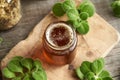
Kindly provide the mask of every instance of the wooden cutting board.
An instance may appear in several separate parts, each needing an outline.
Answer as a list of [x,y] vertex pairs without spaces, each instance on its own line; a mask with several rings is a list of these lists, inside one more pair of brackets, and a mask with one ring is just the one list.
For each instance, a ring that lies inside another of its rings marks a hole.
[[[89,24],[90,26],[90,30],[88,34],[84,35],[77,35],[78,37],[78,41],[76,49],[76,56],[72,63],[70,64],[75,68],[79,66],[82,62],[82,61],[89,60],[87,61],[92,61],[97,58],[100,57],[105,57],[113,47],[117,44],[120,39],[120,36],[118,32],[109,24],[102,18],[97,14],[94,15],[94,16],[88,19]],[[58,21],[65,21],[67,20],[66,15],[60,18],[56,18],[51,12],[42,20],[37,24],[33,30],[26,39],[20,42],[11,50],[10,51],[1,62],[1,69],[6,66],[6,65],[12,57],[17,56],[30,57],[34,54],[40,52],[40,50],[42,43],[43,34],[46,28],[50,23]],[[74,71],[69,69],[72,66],[66,65],[60,66],[56,66],[50,65],[44,62],[42,62],[43,66],[45,69],[47,74],[48,80],[76,80],[74,73]],[[79,4],[81,2],[78,0],[75,1]]]

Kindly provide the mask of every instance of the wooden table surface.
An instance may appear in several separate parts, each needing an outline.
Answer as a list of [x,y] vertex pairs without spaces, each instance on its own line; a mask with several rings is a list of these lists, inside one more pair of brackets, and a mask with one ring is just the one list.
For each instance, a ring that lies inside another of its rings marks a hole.
[[[50,12],[50,11],[52,7],[55,2],[59,1],[61,0],[21,0],[22,10],[22,18],[17,25],[13,28],[9,30],[5,31],[0,31],[0,37],[4,38],[3,39],[3,41],[0,45],[0,61],[6,54],[7,56],[7,54],[16,44],[22,40],[24,40],[32,30],[35,26],[38,22],[39,23],[42,18],[49,12]],[[95,4],[96,8],[96,12],[102,17],[110,24],[120,32],[120,18],[117,18],[113,16],[112,11],[110,5],[110,4],[112,0],[93,0],[91,1]],[[120,41],[111,51],[105,58],[106,62],[106,64],[105,68],[109,71],[110,71],[110,72],[112,76],[115,80],[120,80]]]

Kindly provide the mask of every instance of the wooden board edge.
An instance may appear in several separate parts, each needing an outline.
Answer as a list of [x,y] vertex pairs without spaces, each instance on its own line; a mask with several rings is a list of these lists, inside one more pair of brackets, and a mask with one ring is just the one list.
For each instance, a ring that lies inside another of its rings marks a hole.
[[106,57],[111,50],[120,42],[120,34],[116,29],[116,31],[118,38],[116,42],[111,46],[110,47],[108,50],[106,50],[105,54],[101,55],[101,57]]

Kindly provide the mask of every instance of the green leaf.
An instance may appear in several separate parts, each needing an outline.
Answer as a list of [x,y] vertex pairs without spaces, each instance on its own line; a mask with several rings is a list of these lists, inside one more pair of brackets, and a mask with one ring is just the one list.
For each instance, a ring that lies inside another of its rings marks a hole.
[[85,2],[79,6],[78,9],[80,12],[85,12],[89,14],[89,17],[93,16],[95,12],[95,8],[93,4],[90,2]]
[[[99,58],[97,59],[92,62],[92,63],[88,61],[85,61],[81,64],[80,69],[79,71],[79,68],[76,69],[76,73],[81,80],[113,80],[110,76],[109,71],[108,73],[105,69],[104,71],[103,68],[105,64],[104,59],[103,58]],[[84,79],[83,77],[84,75]]]
[[73,21],[71,20],[67,20],[66,23],[70,25],[73,25]]
[[98,75],[98,76],[102,78],[107,77],[111,76],[110,75],[108,71],[104,70]]
[[83,80],[84,78],[84,74],[81,72],[80,68],[78,68],[75,70],[78,77]]
[[79,12],[82,8],[83,8],[86,3],[91,3],[90,0],[83,0],[77,8]]
[[34,60],[34,65],[37,71],[39,68],[39,70],[43,70],[41,63],[39,60]]
[[95,74],[93,72],[89,72],[84,76],[88,79],[86,80],[94,80],[95,78]]
[[21,80],[23,78],[21,77],[16,77],[11,80]]
[[97,78],[97,80],[102,80],[102,78]]
[[73,21],[79,19],[79,15],[77,10],[75,9],[69,9],[66,14],[67,14],[67,15],[70,21],[71,20]]
[[77,27],[77,32],[81,34],[85,34],[88,33],[89,29],[89,26],[87,22],[85,21],[83,21],[81,22],[79,27]]
[[119,0],[115,0],[117,1],[112,2],[111,6],[113,9],[119,6],[120,6],[120,1]]
[[114,1],[111,5],[112,8],[115,16],[118,17],[120,17],[120,0],[115,0],[117,1]]
[[86,12],[81,12],[80,14],[80,18],[83,20],[87,20],[89,16],[90,15]]
[[14,72],[18,72],[23,73],[23,69],[21,65],[20,64],[19,60],[11,60],[8,64],[7,66],[9,70],[10,68],[10,71]]
[[46,80],[45,74],[46,75],[43,71],[34,71],[33,73],[32,71],[32,76],[34,79],[35,80]]
[[75,29],[81,26],[81,20],[80,19],[78,20],[73,21],[73,26]]
[[19,60],[19,61],[24,58],[20,56],[16,56],[12,58],[11,61],[14,60]]
[[30,71],[33,67],[33,60],[30,58],[25,58],[21,60],[21,65],[28,69]]
[[105,64],[104,63],[104,59],[102,58],[98,58],[100,59],[96,59],[95,62],[94,60],[91,67],[92,71],[96,74],[100,73],[103,69]]
[[31,75],[27,74],[26,73],[23,79],[24,80],[33,80]]
[[91,67],[90,69],[91,65],[91,62],[85,61],[81,64],[80,69],[83,74],[88,74],[86,73],[91,72]]
[[102,78],[102,80],[114,80],[110,77],[104,77],[106,78]]
[[3,76],[5,76],[7,78],[12,78],[16,77],[14,73],[12,72],[7,68],[7,67],[3,69],[2,72]]
[[75,4],[74,0],[65,0],[62,5],[63,8],[65,12],[71,9],[75,9]]
[[57,3],[53,6],[52,10],[54,14],[54,15],[59,17],[64,15],[65,13],[65,12],[62,7],[62,3]]
[[44,75],[42,76],[44,76],[44,80],[47,80],[47,75],[44,69],[43,71],[42,71]]

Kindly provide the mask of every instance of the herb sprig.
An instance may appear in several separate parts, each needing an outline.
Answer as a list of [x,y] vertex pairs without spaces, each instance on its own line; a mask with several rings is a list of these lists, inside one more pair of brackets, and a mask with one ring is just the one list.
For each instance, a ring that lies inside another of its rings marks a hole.
[[81,80],[113,80],[110,75],[108,71],[104,70],[105,63],[103,58],[98,58],[100,59],[96,59],[96,60],[92,62],[86,61],[83,62],[80,67],[79,67],[75,70],[77,75],[80,79]]
[[52,9],[53,12],[55,16],[60,17],[64,15],[65,14],[66,14],[69,20],[68,20],[72,25],[77,32],[81,34],[85,34],[88,33],[89,29],[89,25],[87,20],[88,18],[93,16],[95,12],[95,8],[93,4],[88,0],[84,0],[77,8],[76,5],[74,1],[75,0],[65,0],[65,1],[60,3],[60,2],[55,4]]
[[39,60],[34,60],[30,58],[24,58],[20,56],[15,56],[17,57],[13,57],[7,65],[7,67],[5,67],[2,71],[3,76],[8,79],[15,80],[47,80],[47,77],[44,69],[43,69],[41,64]]

